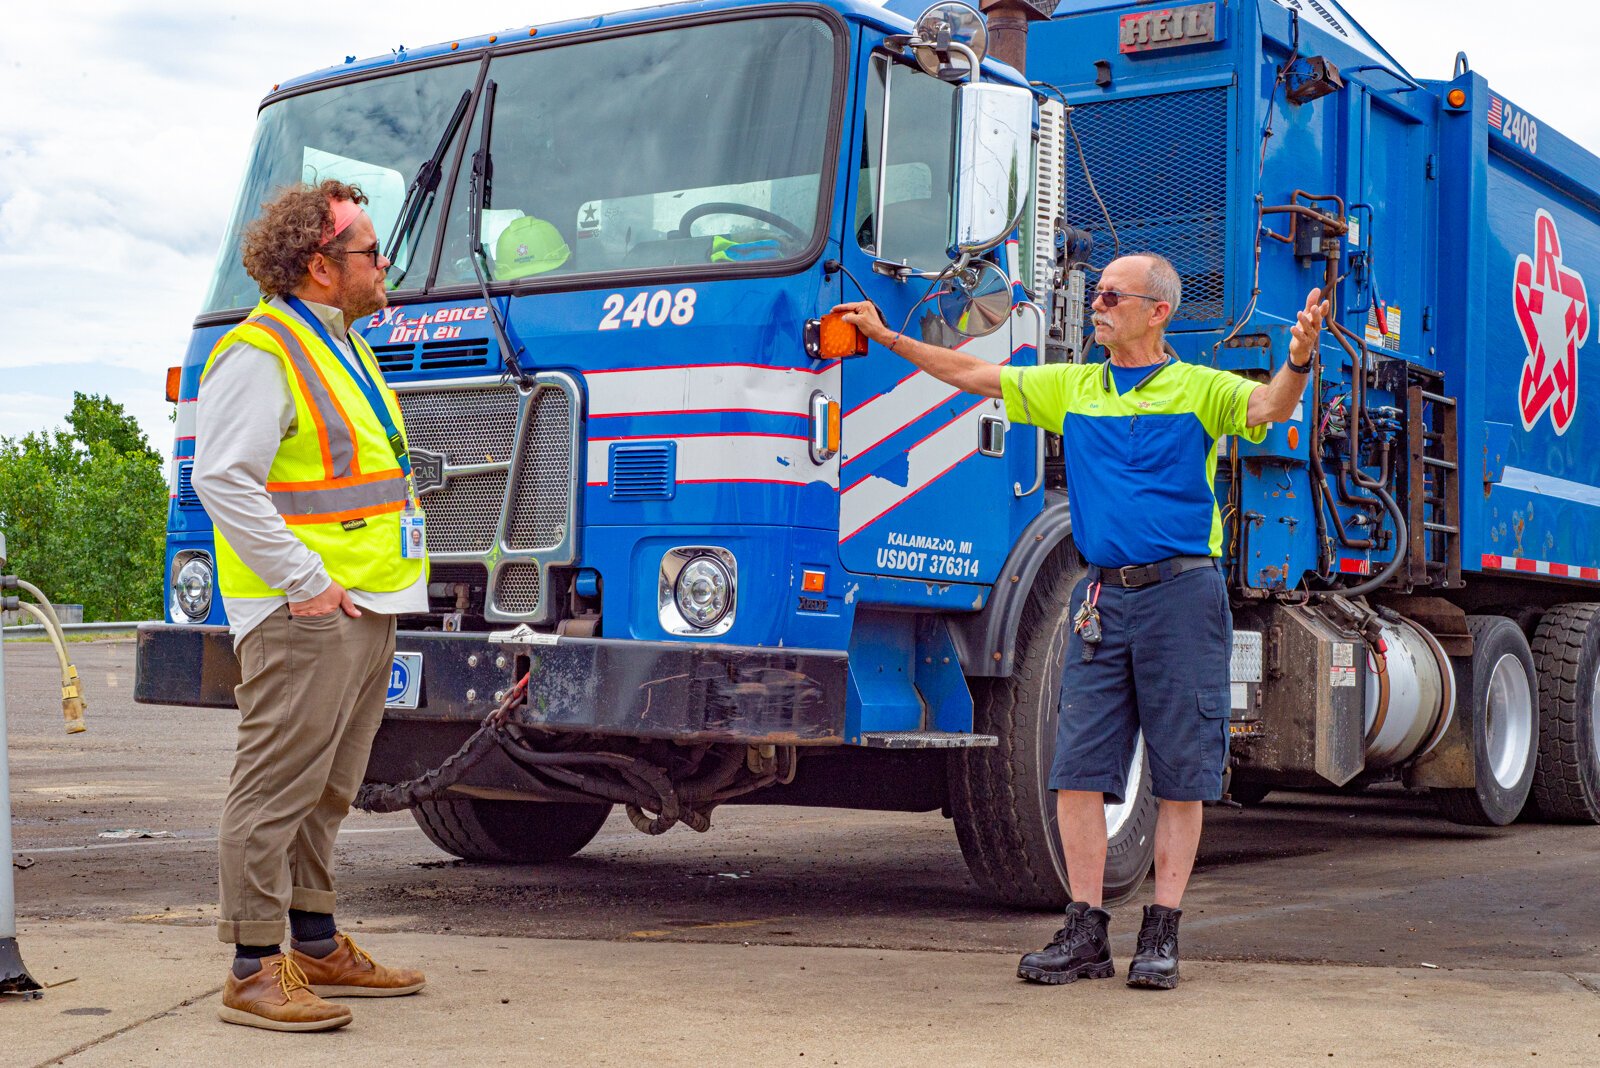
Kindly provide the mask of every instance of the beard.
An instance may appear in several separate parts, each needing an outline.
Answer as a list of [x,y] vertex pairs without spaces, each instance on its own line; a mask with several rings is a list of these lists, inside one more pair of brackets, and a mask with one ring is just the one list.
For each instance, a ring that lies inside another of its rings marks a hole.
[[387,291],[381,279],[373,283],[357,284],[346,275],[341,279],[339,288],[334,295],[336,306],[340,308],[348,324],[372,314],[387,306]]

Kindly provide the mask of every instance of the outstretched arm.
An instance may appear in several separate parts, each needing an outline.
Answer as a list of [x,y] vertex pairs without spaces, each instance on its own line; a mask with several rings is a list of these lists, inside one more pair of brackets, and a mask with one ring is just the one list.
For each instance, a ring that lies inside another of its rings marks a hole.
[[867,337],[907,360],[934,377],[965,392],[993,398],[1002,397],[1000,366],[971,355],[904,336],[888,329],[874,304],[866,301],[836,305],[832,312],[843,314],[844,321],[860,329]]
[[1248,400],[1247,425],[1251,427],[1284,421],[1292,417],[1309,377],[1310,365],[1317,351],[1322,325],[1329,308],[1319,288],[1311,291],[1291,333],[1289,359],[1267,385],[1254,391]]

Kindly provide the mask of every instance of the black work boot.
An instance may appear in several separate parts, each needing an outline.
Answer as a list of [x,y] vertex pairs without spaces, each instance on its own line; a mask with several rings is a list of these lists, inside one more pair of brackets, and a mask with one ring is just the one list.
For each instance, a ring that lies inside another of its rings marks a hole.
[[1065,923],[1044,949],[1024,955],[1019,963],[1018,976],[1023,979],[1046,984],[1067,984],[1082,978],[1108,978],[1114,975],[1115,969],[1111,956],[1107,929],[1110,913],[1082,902],[1074,902],[1067,907]]
[[1136,953],[1130,964],[1127,981],[1128,986],[1161,989],[1174,989],[1179,982],[1179,958],[1178,931],[1182,910],[1158,905],[1145,906],[1142,925],[1138,936]]

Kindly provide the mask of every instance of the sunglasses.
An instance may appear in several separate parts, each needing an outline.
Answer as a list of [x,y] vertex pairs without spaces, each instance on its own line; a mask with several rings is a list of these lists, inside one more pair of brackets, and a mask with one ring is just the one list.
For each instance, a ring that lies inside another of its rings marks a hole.
[[379,259],[381,251],[379,246],[375,245],[368,249],[322,249],[323,255],[350,255],[371,256],[373,269],[377,269]]
[[1122,292],[1108,289],[1097,289],[1094,294],[1096,300],[1103,304],[1106,309],[1115,309],[1122,300],[1131,298],[1149,300],[1155,302],[1160,302],[1161,298],[1148,295]]

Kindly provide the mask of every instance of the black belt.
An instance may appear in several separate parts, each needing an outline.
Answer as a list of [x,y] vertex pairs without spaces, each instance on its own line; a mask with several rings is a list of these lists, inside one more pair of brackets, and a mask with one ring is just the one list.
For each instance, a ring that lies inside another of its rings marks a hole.
[[1167,559],[1144,565],[1131,565],[1118,568],[1101,568],[1096,565],[1089,565],[1089,581],[1116,587],[1139,588],[1152,585],[1178,576],[1186,572],[1202,568],[1216,568],[1219,558],[1208,556],[1175,556]]

